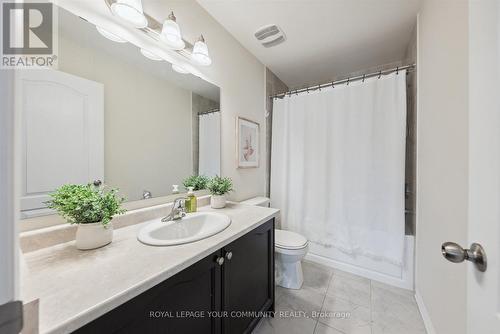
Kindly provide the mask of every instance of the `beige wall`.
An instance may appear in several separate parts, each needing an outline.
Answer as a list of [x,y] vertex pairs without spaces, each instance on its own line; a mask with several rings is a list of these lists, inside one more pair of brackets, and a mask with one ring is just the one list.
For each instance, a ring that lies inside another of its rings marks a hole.
[[[209,68],[198,67],[205,77],[210,81],[220,87],[221,124],[222,128],[221,141],[221,174],[233,178],[235,191],[230,195],[233,200],[242,200],[251,197],[265,194],[266,172],[265,135],[266,131],[265,116],[265,67],[237,41],[194,0],[175,0],[171,1],[144,1],[144,10],[160,21],[166,18],[170,10],[174,10],[178,22],[181,27],[184,38],[190,41],[195,41],[202,32],[209,46],[213,63]],[[241,116],[260,123],[260,139],[261,159],[259,168],[241,169],[236,168],[236,116]]]
[[193,171],[191,92],[176,86],[165,80],[144,71],[126,62],[99,50],[87,46],[81,41],[74,41],[63,34],[59,35],[59,70],[104,84],[105,108],[105,181],[108,185],[120,188],[120,194],[131,200],[141,199],[144,190],[151,191],[154,197],[170,194],[173,184],[180,184],[181,180],[190,175]]
[[465,245],[467,240],[468,172],[468,21],[468,2],[464,0],[424,0],[418,20],[418,89],[417,180],[416,263],[416,292],[420,297],[436,332],[440,334],[458,334],[465,333],[466,325],[466,266],[449,263],[441,256],[440,249],[442,242],[452,241]]

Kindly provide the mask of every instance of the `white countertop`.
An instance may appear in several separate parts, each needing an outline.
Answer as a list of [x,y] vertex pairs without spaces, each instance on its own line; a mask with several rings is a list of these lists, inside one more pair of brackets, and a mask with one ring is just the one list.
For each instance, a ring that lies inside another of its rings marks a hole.
[[40,301],[39,328],[40,333],[68,333],[97,318],[179,272],[228,244],[272,218],[278,216],[279,210],[261,207],[229,203],[225,209],[214,210],[204,206],[198,211],[214,211],[226,214],[231,218],[231,225],[223,231],[211,237],[195,242],[178,246],[158,247],[144,245],[137,240],[137,232],[145,223],[138,224],[115,230],[113,242],[109,245],[99,249],[88,251],[81,251],[76,249],[73,241],[28,253],[24,255],[27,266],[27,272],[22,283],[22,300],[29,301],[39,297]]

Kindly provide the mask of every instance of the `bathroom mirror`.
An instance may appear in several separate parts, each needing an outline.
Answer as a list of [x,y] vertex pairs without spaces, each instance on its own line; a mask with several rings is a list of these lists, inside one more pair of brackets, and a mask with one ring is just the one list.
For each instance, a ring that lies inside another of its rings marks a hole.
[[119,193],[129,202],[144,201],[173,194],[173,185],[179,185],[179,192],[185,192],[182,181],[192,175],[214,176],[220,174],[220,127],[219,88],[191,74],[173,71],[172,65],[130,43],[111,41],[118,36],[107,36],[94,25],[64,9],[58,8],[58,70],[20,70],[16,80],[17,92],[23,117],[22,174],[21,210],[23,219],[53,214],[43,203],[49,199],[46,195],[65,183],[83,184],[100,180],[107,186],[119,189]]

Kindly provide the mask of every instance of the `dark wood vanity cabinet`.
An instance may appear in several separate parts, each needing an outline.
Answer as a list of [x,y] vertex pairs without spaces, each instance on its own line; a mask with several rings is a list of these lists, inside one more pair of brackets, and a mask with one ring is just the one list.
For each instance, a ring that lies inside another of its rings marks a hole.
[[223,320],[223,334],[244,333],[254,328],[260,318],[254,316],[251,312],[257,313],[259,312],[274,311],[274,222],[271,221],[255,229],[223,248],[225,263],[222,269],[222,282],[223,286],[222,295],[223,300],[222,309],[229,314]]
[[132,333],[193,334],[214,333],[234,334],[251,332],[265,312],[274,311],[274,220],[270,220],[231,243],[170,278],[79,329],[75,333]]

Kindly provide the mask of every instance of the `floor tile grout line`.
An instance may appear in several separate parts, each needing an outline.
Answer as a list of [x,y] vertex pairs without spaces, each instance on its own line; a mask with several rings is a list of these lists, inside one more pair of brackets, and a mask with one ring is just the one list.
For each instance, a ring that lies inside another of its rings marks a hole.
[[[334,271],[332,270],[328,270],[331,272],[330,277],[328,281],[328,284],[324,293],[321,307],[320,312],[322,312],[325,304],[325,302],[327,295],[329,289],[334,276]],[[313,334],[316,332],[316,326],[317,328],[319,321],[320,323],[319,319],[320,318],[316,319],[316,323]]]
[[316,320],[314,328],[312,333],[315,334],[316,333],[316,329],[318,324],[318,320]]
[[343,330],[341,330],[329,324],[318,322],[318,324],[320,324],[329,328],[333,329],[338,332],[344,334],[350,334],[348,333]]
[[[331,276],[326,290],[324,296],[322,305],[321,310],[322,311],[324,307],[326,299],[328,296],[328,292],[332,283],[334,279],[335,274],[333,270],[331,270]],[[320,323],[324,326],[331,328],[341,333],[345,334],[345,332],[338,329],[329,325],[319,321],[319,319],[318,318],[315,328],[315,332],[318,325]]]

